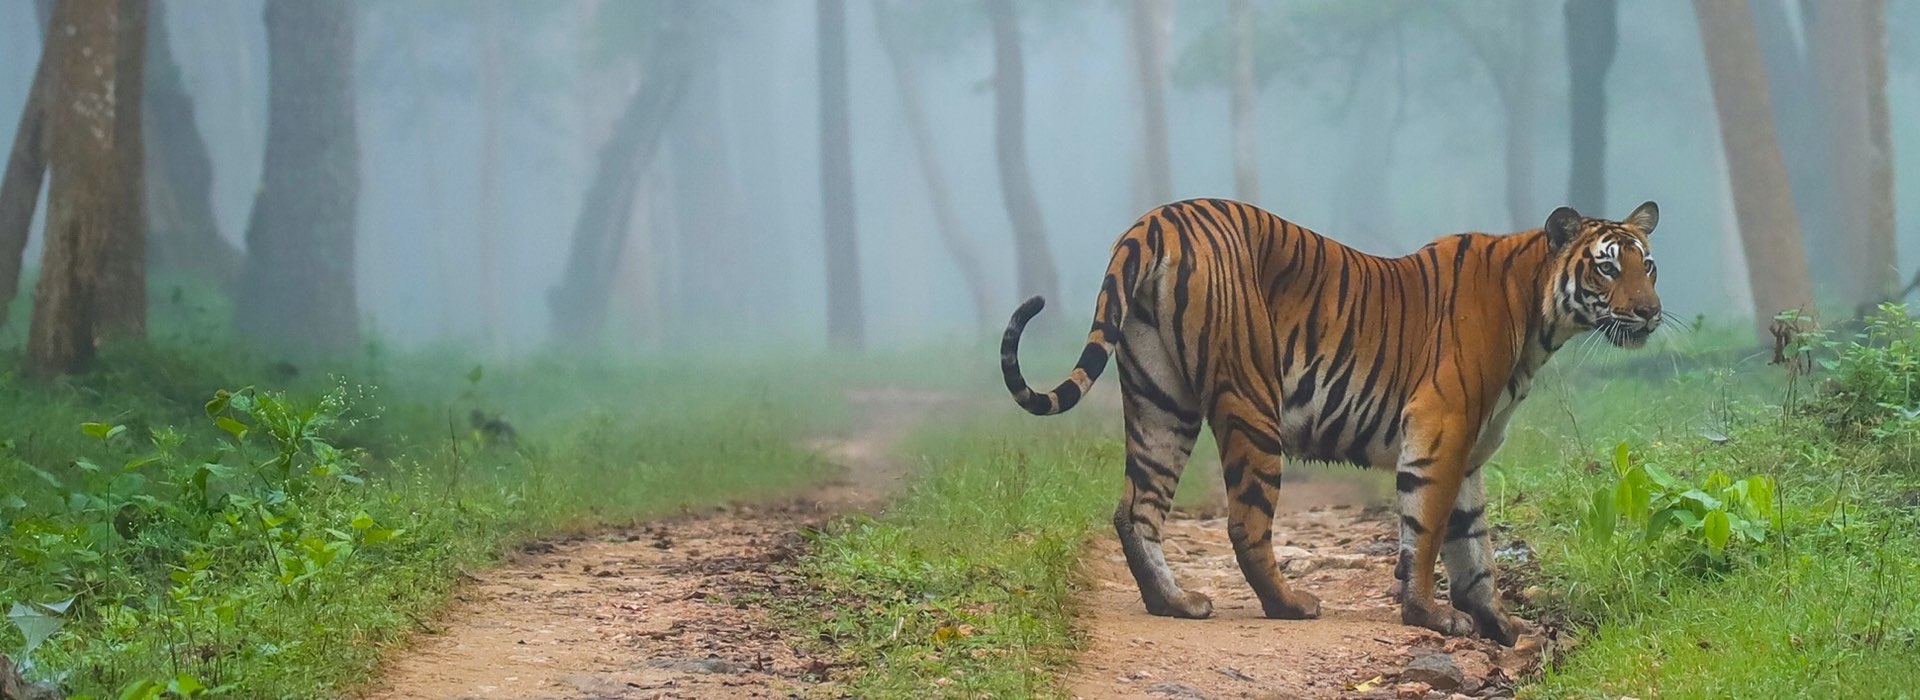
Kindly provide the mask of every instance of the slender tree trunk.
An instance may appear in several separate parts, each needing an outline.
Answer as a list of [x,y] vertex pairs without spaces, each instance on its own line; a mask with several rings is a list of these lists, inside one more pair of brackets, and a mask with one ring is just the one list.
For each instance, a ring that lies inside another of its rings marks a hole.
[[986,328],[991,325],[990,314],[995,313],[983,266],[973,243],[964,232],[952,202],[950,191],[933,142],[933,135],[921,98],[917,72],[890,0],[875,0],[874,4],[881,43],[890,64],[906,127],[911,139],[934,217],[934,226],[942,243],[959,272],[973,306],[976,328]]
[[1864,0],[1865,36],[1862,43],[1867,57],[1866,73],[1868,110],[1868,211],[1864,260],[1876,261],[1874,275],[1885,274],[1887,278],[1871,280],[1873,288],[1883,290],[1876,302],[1891,298],[1898,281],[1897,256],[1896,205],[1893,152],[1888,97],[1888,33],[1886,0]]
[[[1874,190],[1874,162],[1871,105],[1876,90],[1870,83],[1869,54],[1876,43],[1867,26],[1867,8],[1864,0],[1835,0],[1808,5],[1807,36],[1818,101],[1824,108],[1823,118],[1825,182],[1830,183],[1833,210],[1817,229],[1815,249],[1826,248],[1825,265],[1815,269],[1824,289],[1848,310],[1875,303],[1889,297],[1898,284],[1891,227],[1883,231],[1873,226]],[[1878,91],[1884,98],[1884,85]]]
[[751,259],[741,253],[752,245],[745,237],[741,203],[734,176],[733,153],[726,128],[728,111],[720,89],[726,81],[720,64],[722,52],[738,47],[720,45],[730,38],[719,32],[704,32],[702,37],[691,42],[686,59],[696,68],[670,132],[674,223],[680,275],[675,296],[676,323],[683,331],[667,336],[684,348],[717,341],[738,340],[754,326],[743,310],[750,305],[750,286],[741,281],[751,279]]
[[115,152],[115,141],[122,132],[117,123],[114,84],[116,77],[120,0],[65,0],[58,5],[52,18],[54,55],[48,95],[48,159],[51,163],[45,248],[34,300],[34,313],[29,330],[27,368],[30,374],[42,377],[84,371],[94,359],[108,246],[115,237],[113,229],[124,221],[123,163]]
[[1056,270],[1046,240],[1042,216],[1027,168],[1024,119],[1024,68],[1018,26],[1011,0],[985,0],[992,31],[995,59],[994,73],[996,154],[1001,174],[1001,186],[1014,234],[1018,290],[1021,297],[1040,296],[1057,298],[1059,289]]
[[1145,182],[1150,200],[1154,205],[1170,202],[1173,197],[1172,172],[1166,105],[1166,90],[1168,66],[1168,45],[1173,10],[1166,0],[1133,0],[1130,14],[1135,44],[1134,56],[1141,96]]
[[500,226],[499,186],[503,123],[505,110],[503,36],[501,0],[484,0],[479,7],[477,41],[481,138],[479,173],[480,198],[475,247],[480,282],[478,292],[482,342],[488,350],[499,350],[498,328],[501,322],[497,278],[497,260]]
[[1513,62],[1506,65],[1488,65],[1489,73],[1500,87],[1502,104],[1505,109],[1505,167],[1506,179],[1505,190],[1511,224],[1516,230],[1535,226],[1544,214],[1533,202],[1535,155],[1535,115],[1537,87],[1530,67],[1539,59],[1535,40],[1538,35],[1539,10],[1531,3],[1516,3],[1506,10],[1514,14],[1517,31],[1505,41],[1511,45]]
[[821,169],[825,238],[827,301],[827,329],[830,345],[841,350],[860,350],[865,343],[852,177],[845,15],[844,0],[817,0],[821,103],[822,159]]
[[1768,88],[1753,18],[1747,0],[1693,0],[1705,55],[1741,232],[1750,279],[1765,282],[1752,284],[1757,336],[1763,340],[1772,316],[1784,310],[1811,310],[1812,294],[1799,226],[1794,215],[1792,195],[1768,99]]
[[[53,90],[59,50],[56,35],[42,31],[43,42],[41,56],[17,125],[4,176],[0,176],[0,327],[6,323],[11,305],[19,290],[23,259],[32,221],[47,170],[47,108],[49,93]],[[39,2],[35,8],[43,15],[51,14],[47,2]]]
[[162,0],[152,0],[149,11],[145,89],[141,107],[144,127],[149,269],[183,274],[208,281],[224,289],[232,289],[243,256],[239,249],[220,234],[212,206],[212,163],[195,117],[195,105],[188,93],[170,44]]
[[604,327],[614,272],[633,220],[636,194],[643,174],[658,152],[661,138],[685,90],[688,79],[687,67],[679,58],[683,40],[677,31],[670,29],[657,42],[644,66],[645,77],[613,126],[608,142],[601,148],[595,172],[577,218],[567,266],[560,283],[547,293],[552,326],[551,341],[561,347],[584,348],[598,338]]
[[1617,0],[1567,0],[1565,7],[1566,46],[1570,77],[1571,157],[1569,183],[1569,204],[1580,211],[1605,212],[1606,208],[1606,79],[1616,50]]
[[246,234],[247,256],[241,275],[235,313],[235,327],[264,346],[291,354],[310,356],[350,351],[360,344],[360,329],[355,290],[355,217],[359,188],[359,152],[354,104],[354,7],[348,3],[301,0],[267,0],[264,13],[269,50],[268,130],[261,180]]
[[142,338],[146,335],[147,279],[145,158],[142,109],[145,80],[146,32],[148,24],[148,0],[119,0],[119,14],[116,24],[116,74],[114,78],[114,154],[118,171],[114,192],[116,216],[104,254],[98,303],[99,317],[95,335]]
[[1255,22],[1251,0],[1230,0],[1229,17],[1233,39],[1233,54],[1230,93],[1230,112],[1236,197],[1244,202],[1257,203],[1259,197],[1258,164],[1254,112],[1257,95],[1255,76]]

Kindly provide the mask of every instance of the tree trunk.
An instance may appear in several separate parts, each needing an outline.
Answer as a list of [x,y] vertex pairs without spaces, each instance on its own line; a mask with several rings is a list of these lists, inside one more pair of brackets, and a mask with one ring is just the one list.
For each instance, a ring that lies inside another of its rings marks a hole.
[[1171,158],[1166,110],[1167,61],[1172,9],[1167,0],[1133,0],[1130,14],[1135,45],[1134,52],[1138,83],[1141,91],[1143,164],[1148,196],[1153,205],[1168,203],[1173,197]]
[[1566,44],[1570,78],[1571,157],[1568,204],[1581,211],[1606,212],[1606,200],[1606,78],[1615,54],[1617,39],[1617,0],[1567,0],[1565,7]]
[[[12,302],[19,291],[24,252],[47,169],[47,102],[54,85],[58,46],[53,34],[42,31],[43,41],[41,56],[17,125],[4,176],[0,176],[0,326],[5,326]],[[36,10],[47,15],[46,2],[36,3]]]
[[1233,40],[1232,69],[1230,91],[1230,114],[1236,199],[1256,204],[1259,198],[1258,165],[1254,112],[1257,95],[1254,66],[1255,58],[1254,18],[1251,0],[1230,0],[1229,17]]
[[149,10],[145,89],[141,107],[144,126],[147,219],[148,223],[148,261],[151,269],[191,276],[230,290],[236,280],[243,255],[239,249],[220,234],[212,206],[212,163],[195,117],[195,108],[172,52],[161,0],[153,0]]
[[[1873,141],[1870,103],[1875,89],[1869,83],[1870,41],[1864,0],[1836,0],[1808,5],[1807,39],[1818,103],[1824,107],[1823,117],[1825,182],[1830,183],[1832,210],[1817,231],[1814,249],[1826,248],[1826,256],[1815,256],[1822,285],[1844,308],[1853,309],[1885,300],[1898,285],[1891,227],[1883,231],[1873,228]],[[1884,83],[1878,91],[1884,97]]]
[[116,70],[113,92],[114,114],[114,154],[118,170],[114,195],[116,216],[104,253],[98,303],[99,317],[95,335],[143,338],[146,333],[147,291],[146,274],[147,266],[143,120],[144,69],[148,15],[147,0],[119,0],[115,52]]
[[1036,296],[1057,297],[1059,289],[1057,275],[1046,240],[1040,208],[1027,171],[1024,125],[1024,71],[1018,27],[1011,0],[985,0],[992,31],[995,59],[994,73],[996,154],[1001,176],[1001,185],[1014,235],[1018,290],[1022,297]]
[[356,301],[354,261],[359,158],[354,101],[354,8],[350,3],[301,0],[267,0],[264,13],[269,51],[268,128],[261,180],[246,234],[247,252],[236,301],[235,328],[266,347],[288,353],[310,356],[349,351],[360,345],[360,327]]
[[686,60],[695,67],[684,100],[671,127],[671,164],[674,175],[669,184],[673,197],[675,244],[680,272],[673,307],[680,332],[667,336],[683,348],[743,339],[754,325],[746,315],[750,290],[741,280],[751,279],[751,258],[741,253],[753,244],[745,235],[741,202],[736,187],[731,146],[726,132],[728,112],[722,94],[721,52],[734,48],[720,46],[730,38],[720,32],[708,31],[690,43]]
[[[1807,223],[1832,221],[1832,184],[1827,164],[1828,139],[1823,124],[1823,112],[1816,96],[1808,58],[1802,45],[1803,34],[1796,29],[1787,11],[1789,5],[1797,5],[1796,0],[1752,0],[1751,8],[1754,16],[1770,93],[1770,102],[1793,193],[1795,210],[1803,230],[1811,229]],[[1835,253],[1814,234],[1804,241],[1811,274],[1823,283],[1833,278]]]
[[[661,137],[687,85],[687,66],[679,60],[682,41],[677,30],[670,28],[657,42],[644,66],[645,76],[614,125],[610,137],[599,153],[598,164],[578,214],[565,275],[547,295],[552,327],[551,341],[561,347],[584,348],[597,340],[605,324],[610,292],[619,258],[633,218],[634,200],[643,172],[650,166],[659,148]],[[685,23],[676,21],[669,26],[679,28]]]
[[973,243],[962,230],[962,225],[951,201],[951,194],[934,145],[932,132],[919,91],[919,80],[913,60],[906,46],[907,38],[900,29],[891,0],[876,0],[874,4],[881,43],[890,64],[905,124],[913,146],[934,218],[933,223],[943,245],[956,266],[966,288],[974,310],[976,328],[989,328],[992,324],[993,307],[984,269]]
[[30,374],[42,377],[83,371],[91,365],[95,352],[106,251],[115,236],[113,229],[123,222],[123,165],[114,148],[122,131],[116,122],[115,84],[120,0],[67,0],[58,4],[52,19],[53,52],[48,55],[53,65],[47,96],[47,153],[51,166],[45,246],[28,338],[27,367]]
[[844,0],[817,0],[821,110],[820,114],[822,153],[821,169],[825,242],[827,299],[827,332],[830,345],[839,350],[860,350],[864,344],[864,327],[856,230],[849,127],[849,98]]
[[1865,260],[1877,261],[1871,273],[1888,275],[1885,280],[1876,279],[1871,282],[1876,288],[1883,283],[1887,285],[1875,302],[1891,299],[1894,285],[1898,285],[1896,217],[1893,156],[1888,95],[1888,49],[1887,0],[1864,0],[1866,72],[1868,112],[1868,183],[1867,192],[1868,206]]
[[1812,294],[1799,226],[1794,215],[1792,195],[1768,100],[1768,88],[1753,18],[1747,0],[1693,0],[1708,69],[1744,247],[1756,314],[1756,336],[1764,341],[1772,316],[1784,310],[1810,310]]

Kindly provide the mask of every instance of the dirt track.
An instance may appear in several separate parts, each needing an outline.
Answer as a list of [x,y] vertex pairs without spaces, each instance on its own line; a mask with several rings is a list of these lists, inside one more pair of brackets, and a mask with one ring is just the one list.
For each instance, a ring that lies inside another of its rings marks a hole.
[[745,594],[774,594],[794,582],[769,570],[797,553],[796,533],[839,513],[876,507],[898,487],[903,471],[887,458],[895,443],[922,416],[947,400],[938,395],[876,390],[853,395],[861,419],[852,434],[812,445],[847,470],[845,478],[807,496],[770,506],[715,509],[592,536],[534,543],[522,548],[505,566],[475,575],[431,633],[389,662],[376,689],[362,696],[371,700],[471,698],[536,699],[627,699],[784,697],[809,686],[823,666],[792,647],[764,610],[733,602]]
[[[1109,535],[1093,545],[1083,563],[1088,587],[1079,600],[1089,641],[1078,670],[1067,679],[1067,691],[1077,698],[1174,698],[1180,700],[1243,698],[1449,697],[1452,693],[1500,695],[1507,685],[1499,681],[1538,658],[1526,649],[1514,653],[1482,640],[1451,639],[1400,624],[1398,607],[1390,594],[1396,547],[1391,511],[1383,506],[1392,488],[1358,473],[1291,482],[1283,487],[1275,527],[1276,555],[1294,582],[1322,598],[1323,618],[1304,621],[1266,620],[1237,566],[1223,520],[1175,512],[1164,541],[1167,559],[1184,585],[1214,599],[1215,617],[1199,621],[1150,616],[1145,612],[1117,541]],[[1437,692],[1399,683],[1396,676],[1414,658],[1436,653],[1446,653],[1461,672],[1462,686]]]

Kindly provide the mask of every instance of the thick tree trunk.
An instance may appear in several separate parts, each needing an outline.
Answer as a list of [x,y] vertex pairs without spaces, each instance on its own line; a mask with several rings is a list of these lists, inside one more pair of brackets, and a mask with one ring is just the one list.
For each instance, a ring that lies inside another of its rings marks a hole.
[[827,301],[827,333],[830,344],[839,350],[860,350],[864,344],[864,324],[853,193],[849,113],[850,109],[846,51],[845,0],[817,0],[821,110],[820,114],[822,154],[821,169],[825,242]]
[[1898,283],[1896,213],[1893,152],[1888,97],[1888,33],[1886,0],[1864,0],[1865,36],[1862,43],[1867,57],[1866,73],[1868,112],[1867,190],[1868,208],[1865,259],[1878,262],[1877,267],[1885,269],[1889,279],[1872,281],[1876,289],[1882,283],[1888,284],[1876,302],[1891,298],[1894,285]]
[[[1884,57],[1884,26],[1876,38],[1869,26],[1869,3],[1864,0],[1837,0],[1806,5],[1807,42],[1818,104],[1822,105],[1823,181],[1828,183],[1832,210],[1819,227],[1813,249],[1825,249],[1825,255],[1815,255],[1816,277],[1822,281],[1822,289],[1845,308],[1856,309],[1888,298],[1899,283],[1891,221],[1882,228],[1875,225],[1877,159],[1874,131],[1874,102],[1876,95],[1884,106],[1884,68],[1876,75],[1870,63],[1876,50]],[[1882,84],[1871,84],[1876,76]]]
[[1143,165],[1148,198],[1155,205],[1171,202],[1173,196],[1172,172],[1166,105],[1166,86],[1168,78],[1168,47],[1173,10],[1166,0],[1133,0],[1130,11],[1136,73],[1141,95]]
[[614,124],[607,143],[601,148],[594,176],[585,195],[576,221],[567,267],[561,281],[547,294],[553,332],[550,340],[559,347],[589,348],[604,328],[611,288],[619,259],[633,220],[636,193],[643,174],[658,153],[661,137],[682,97],[688,78],[686,65],[679,60],[680,33],[671,29],[658,42],[644,65],[646,75]]
[[[0,179],[0,326],[6,323],[11,305],[19,290],[25,248],[47,170],[47,101],[54,84],[58,47],[54,35],[44,32],[41,57],[19,119],[4,174]],[[35,8],[42,8],[46,3],[38,3]]]
[[243,255],[240,249],[221,235],[212,207],[212,166],[208,149],[195,118],[195,109],[172,51],[164,17],[165,5],[161,0],[153,0],[149,10],[145,91],[141,103],[144,132],[148,238],[147,257],[151,269],[203,279],[228,290],[237,278]]
[[921,98],[917,72],[890,0],[877,0],[874,4],[881,43],[890,64],[904,119],[927,192],[934,219],[933,223],[943,245],[959,272],[973,307],[976,328],[989,328],[994,310],[983,266],[976,248],[964,231],[952,202],[952,197],[933,142],[933,135]]
[[1793,199],[1768,100],[1768,88],[1753,18],[1747,0],[1693,0],[1706,60],[1738,217],[1752,289],[1756,319],[1756,337],[1763,339],[1772,316],[1784,310],[1810,310],[1812,295],[1800,230],[1792,208]]
[[1236,197],[1242,201],[1257,204],[1259,197],[1258,165],[1254,111],[1256,101],[1254,17],[1251,0],[1230,0],[1229,17],[1233,38],[1230,95],[1230,112]]
[[1606,212],[1606,78],[1615,54],[1617,39],[1617,0],[1567,0],[1565,7],[1566,46],[1570,77],[1571,155],[1568,204],[1581,211]]
[[104,253],[98,303],[99,325],[95,335],[140,338],[146,335],[147,281],[145,158],[142,120],[148,16],[147,0],[119,0],[119,14],[116,24],[116,75],[114,79],[114,152],[118,174],[114,195],[116,216]]
[[83,371],[91,365],[95,352],[106,250],[114,238],[113,229],[123,222],[123,164],[115,152],[115,142],[122,132],[116,123],[115,80],[120,0],[66,0],[58,5],[52,18],[53,52],[48,55],[53,66],[46,96],[48,129],[47,144],[51,170],[45,246],[28,337],[27,368],[30,374],[42,377]]
[[[1808,223],[1832,221],[1832,184],[1827,165],[1827,138],[1822,110],[1815,95],[1810,63],[1801,44],[1803,38],[1787,12],[1789,5],[1797,5],[1796,0],[1752,0],[1751,5],[1770,92],[1770,103],[1794,198],[1794,207],[1803,231],[1817,228]],[[1823,283],[1832,278],[1834,252],[1814,234],[1805,241],[1810,270]]]
[[993,37],[995,61],[994,73],[996,154],[1001,176],[1001,187],[1014,234],[1018,290],[1021,297],[1038,296],[1057,298],[1059,289],[1056,270],[1046,241],[1042,216],[1027,168],[1024,123],[1024,71],[1021,44],[1015,13],[1010,0],[985,0]]
[[236,328],[262,345],[286,353],[310,356],[350,351],[360,344],[354,262],[359,155],[354,104],[354,7],[349,3],[300,0],[267,0],[264,11],[269,50],[268,129],[262,179],[246,232],[247,252],[236,301]]

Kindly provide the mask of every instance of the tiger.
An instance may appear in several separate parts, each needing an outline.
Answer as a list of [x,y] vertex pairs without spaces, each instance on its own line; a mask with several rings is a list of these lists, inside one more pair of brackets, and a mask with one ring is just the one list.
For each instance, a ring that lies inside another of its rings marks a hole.
[[[1453,636],[1478,635],[1511,646],[1522,624],[1506,612],[1497,592],[1481,470],[1504,441],[1508,422],[1547,359],[1576,336],[1595,331],[1618,348],[1641,348],[1663,319],[1649,239],[1659,219],[1657,203],[1647,200],[1622,220],[1587,218],[1570,207],[1555,208],[1538,229],[1502,235],[1467,233],[1440,237],[1408,255],[1391,259],[1361,252],[1248,203],[1210,198],[1167,203],[1146,213],[1117,239],[1102,282],[1084,349],[1069,376],[1050,392],[1036,392],[1024,379],[1017,353],[1022,332],[1046,302],[1037,295],[1019,305],[1001,339],[1001,361],[1005,386],[1022,409],[1036,415],[1063,414],[1084,398],[1117,350],[1125,436],[1125,489],[1112,521],[1146,610],[1153,615],[1200,619],[1212,616],[1212,600],[1176,582],[1162,550],[1163,522],[1204,420],[1217,443],[1228,496],[1228,532],[1239,567],[1268,618],[1310,620],[1322,612],[1317,596],[1287,583],[1272,554],[1274,508],[1286,458],[1394,469],[1399,523],[1396,579],[1402,622]],[[1437,557],[1446,564],[1450,607],[1435,598]]]

